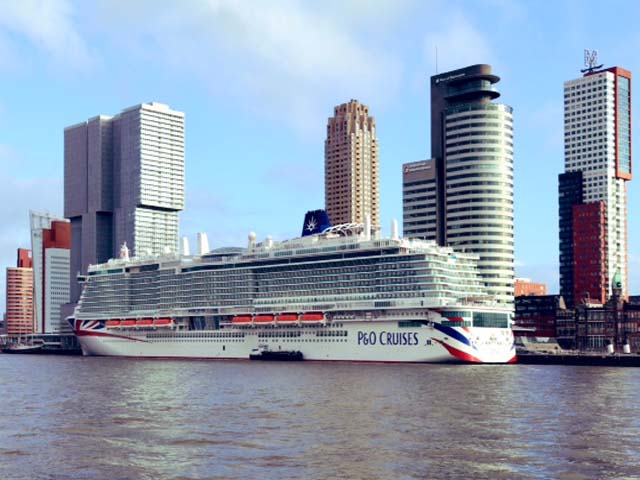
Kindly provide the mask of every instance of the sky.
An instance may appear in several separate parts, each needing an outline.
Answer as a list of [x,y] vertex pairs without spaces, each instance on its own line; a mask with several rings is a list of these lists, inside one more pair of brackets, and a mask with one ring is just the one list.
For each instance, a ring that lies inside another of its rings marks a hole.
[[[63,215],[63,128],[99,114],[110,115],[142,102],[159,101],[186,113],[186,207],[180,218],[182,235],[187,235],[194,247],[196,232],[207,232],[211,247],[245,244],[249,231],[278,240],[299,236],[305,211],[324,207],[324,144],[326,123],[335,106],[355,98],[368,106],[376,121],[380,152],[380,213],[383,234],[389,234],[392,218],[402,219],[401,165],[429,157],[429,76],[476,63],[489,63],[502,80],[495,86],[503,94],[498,101],[514,107],[515,216],[516,274],[549,284],[550,293],[558,292],[558,218],[557,175],[563,171],[563,82],[581,76],[584,49],[598,49],[600,63],[640,72],[639,2],[612,1],[404,0],[326,0],[322,2],[291,0],[185,0],[176,2],[148,0],[0,0],[0,267],[14,266],[17,247],[29,247],[29,209]],[[633,179],[628,186],[630,292],[640,293],[640,186]],[[4,306],[5,274],[0,275],[0,305]],[[640,96],[634,97],[632,112],[637,112]]]

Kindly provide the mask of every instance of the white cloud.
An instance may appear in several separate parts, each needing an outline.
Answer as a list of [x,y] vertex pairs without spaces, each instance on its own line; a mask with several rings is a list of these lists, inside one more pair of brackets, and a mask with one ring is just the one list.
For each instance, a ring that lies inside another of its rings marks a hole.
[[[187,75],[197,74],[209,86],[214,95],[236,97],[242,107],[279,118],[303,131],[316,134],[335,104],[355,98],[369,104],[374,99],[380,103],[394,96],[402,66],[385,48],[384,39],[368,35],[362,22],[350,21],[356,17],[357,11],[331,3],[323,5],[291,0],[276,0],[268,2],[239,2],[227,0],[210,0],[186,9],[182,5],[154,3],[152,8],[124,3],[103,5],[104,33],[128,51]],[[388,8],[371,9],[368,15],[392,16]],[[120,10],[117,5],[128,12],[126,21],[112,12]]]
[[[86,44],[74,24],[74,12],[70,2],[66,0],[22,0],[18,1],[6,1],[0,2],[0,32],[4,31],[18,36],[24,37],[35,46],[51,56],[53,60],[63,65],[68,65],[78,69],[85,69],[95,63]],[[4,52],[9,56],[15,55],[9,47],[8,36],[4,35],[0,39],[0,53]]]
[[48,178],[44,177],[28,179],[22,178],[19,165],[24,165],[24,159],[16,152],[7,146],[0,144],[0,183],[2,187],[0,191],[0,205],[4,205],[2,222],[0,222],[0,293],[0,311],[4,311],[6,272],[5,267],[15,265],[17,248],[30,248],[29,216],[29,210],[44,211],[49,211],[54,214],[62,214],[62,180],[57,178]]
[[438,73],[480,63],[488,63],[496,66],[495,56],[488,40],[484,34],[479,30],[463,15],[459,12],[454,12],[448,15],[440,14],[443,21],[442,27],[427,34],[424,41],[425,57],[433,60],[427,65],[435,65],[435,48],[437,45],[438,55]]

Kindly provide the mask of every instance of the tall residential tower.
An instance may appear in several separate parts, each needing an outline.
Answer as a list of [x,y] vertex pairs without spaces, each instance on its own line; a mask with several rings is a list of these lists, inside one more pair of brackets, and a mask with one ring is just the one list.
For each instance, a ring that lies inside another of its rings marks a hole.
[[331,221],[334,225],[348,223],[364,223],[365,215],[369,215],[373,227],[379,226],[379,191],[378,140],[376,136],[375,119],[369,115],[369,108],[355,100],[349,102],[335,107],[334,116],[328,119],[327,136],[325,143],[325,207]]
[[564,83],[565,172],[559,175],[560,292],[569,308],[584,301],[603,303],[610,297],[613,278],[620,278],[623,296],[628,296],[627,219],[626,182],[631,180],[631,72],[618,67],[597,70],[602,67],[587,68],[585,76]]
[[499,303],[513,304],[514,283],[513,144],[512,107],[494,102],[501,94],[492,86],[499,81],[499,77],[493,74],[489,65],[475,65],[431,77],[431,160],[403,164],[403,215],[405,236],[433,240],[439,244],[479,255],[478,268],[487,289]]
[[18,249],[16,267],[7,267],[6,272],[6,321],[5,325],[6,333],[10,335],[24,335],[34,333],[34,309],[33,294],[34,290],[33,273],[31,251],[26,249]]
[[126,242],[133,255],[158,254],[167,250],[178,252],[178,214],[184,207],[185,199],[184,176],[185,169],[184,142],[184,113],[173,110],[166,105],[154,102],[125,109],[115,117],[99,116],[65,129],[65,216],[71,220],[72,234],[71,283],[72,301],[78,301],[80,288],[75,279],[78,273],[86,273],[88,265],[100,263],[116,257],[122,244]]

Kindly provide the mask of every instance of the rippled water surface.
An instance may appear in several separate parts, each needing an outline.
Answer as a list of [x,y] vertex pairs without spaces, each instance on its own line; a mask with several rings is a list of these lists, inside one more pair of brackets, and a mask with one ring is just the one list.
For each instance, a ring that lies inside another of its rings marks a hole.
[[640,478],[640,369],[514,365],[494,366],[396,365],[315,363],[262,363],[219,361],[160,361],[131,359],[0,355],[0,479],[192,479],[307,478],[402,479],[406,478],[461,479],[543,479]]

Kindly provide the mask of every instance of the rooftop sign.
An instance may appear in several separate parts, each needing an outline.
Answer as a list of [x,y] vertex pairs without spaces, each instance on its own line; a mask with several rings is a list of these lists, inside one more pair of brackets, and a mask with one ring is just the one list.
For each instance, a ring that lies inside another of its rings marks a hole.
[[582,73],[592,73],[597,70],[601,69],[603,66],[602,64],[598,65],[598,50],[592,50],[584,49],[584,65],[586,68],[581,70]]

